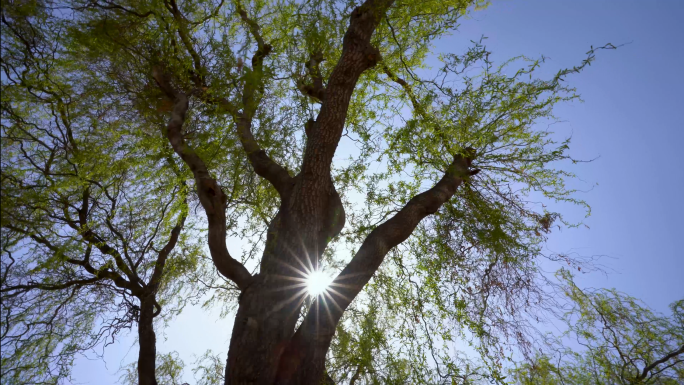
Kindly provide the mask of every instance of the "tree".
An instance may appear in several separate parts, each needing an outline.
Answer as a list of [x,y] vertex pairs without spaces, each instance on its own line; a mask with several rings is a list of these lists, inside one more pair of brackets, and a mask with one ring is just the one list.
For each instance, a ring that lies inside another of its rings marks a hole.
[[[568,75],[582,71],[594,58],[594,47],[581,64],[544,79],[536,77],[543,59],[517,58],[497,66],[480,40],[463,54],[443,53],[436,77],[421,71],[431,53],[431,42],[456,28],[459,19],[485,3],[478,0],[422,1],[214,1],[44,0],[3,6],[3,25],[11,39],[3,45],[3,119],[3,161],[3,195],[13,196],[11,203],[3,201],[3,292],[26,294],[21,285],[54,307],[69,287],[100,282],[123,297],[137,294],[128,286],[144,275],[147,292],[182,301],[178,290],[165,292],[152,270],[172,260],[157,253],[146,263],[127,262],[125,248],[145,250],[151,236],[171,240],[190,220],[196,229],[205,229],[209,256],[219,274],[234,285],[225,298],[237,307],[225,372],[225,384],[313,384],[321,382],[454,383],[476,377],[500,380],[505,351],[515,346],[528,356],[531,351],[529,314],[551,303],[537,259],[546,257],[581,266],[582,261],[542,254],[542,244],[554,225],[574,226],[557,213],[532,203],[538,199],[584,205],[564,183],[575,175],[558,165],[577,162],[568,155],[569,141],[546,129],[556,103],[577,99],[574,89],[563,84]],[[167,274],[170,287],[192,280],[193,260],[201,251],[186,236],[191,252],[175,258],[182,267]],[[456,337],[470,341],[485,360],[482,366],[473,367],[449,352]],[[321,270],[338,272],[327,290],[315,297],[306,295],[306,277]],[[155,351],[142,349],[137,367],[140,384],[154,384]],[[14,318],[20,305],[8,301],[4,331],[40,318],[43,313]],[[250,239],[253,247],[237,259],[227,248],[228,234]],[[82,123],[62,122],[61,103],[77,110]],[[40,35],[50,54],[38,54],[33,35]],[[94,248],[101,253],[98,265],[84,266]],[[351,157],[347,162],[334,159],[339,147]],[[58,160],[69,175],[51,175]],[[68,301],[86,300],[90,294],[74,292]],[[79,138],[70,139],[69,126],[78,125]],[[151,223],[160,223],[160,230],[148,235]],[[96,314],[111,314],[113,309],[101,308]],[[54,252],[47,258],[38,248]],[[68,253],[87,255],[77,260]]]
[[576,341],[579,347],[576,351],[563,345],[563,340],[555,341],[550,349],[543,355],[536,357],[532,363],[526,363],[513,371],[513,377],[519,384],[590,384],[603,383],[626,384],[677,384],[684,380],[684,299],[671,304],[672,316],[664,316],[655,313],[632,297],[614,290],[583,290],[577,287],[568,271],[560,271],[563,282],[564,294],[569,300],[570,307],[562,316],[568,327],[563,337]]
[[[2,20],[3,46],[2,57],[3,82],[2,97],[2,281],[2,383],[50,383],[68,375],[75,355],[100,345],[113,343],[118,333],[136,324],[140,351],[137,365],[141,377],[154,381],[156,348],[154,321],[162,322],[199,293],[197,285],[186,285],[188,280],[206,276],[206,264],[200,263],[200,245],[192,240],[194,220],[188,220],[188,187],[170,149],[143,132],[150,129],[125,118],[127,106],[106,85],[93,83],[91,78],[79,76],[85,69],[61,56],[65,49],[58,37],[64,26],[54,19],[44,4],[25,3],[3,9]],[[132,146],[134,138],[148,142],[146,147]]]

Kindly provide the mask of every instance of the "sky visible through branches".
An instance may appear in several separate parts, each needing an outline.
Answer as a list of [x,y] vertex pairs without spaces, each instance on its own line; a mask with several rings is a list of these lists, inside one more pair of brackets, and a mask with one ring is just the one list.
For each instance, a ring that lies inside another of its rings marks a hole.
[[[593,1],[555,2],[531,1],[494,1],[492,6],[463,21],[459,31],[437,43],[437,52],[463,53],[472,41],[486,35],[487,48],[493,52],[491,60],[498,62],[522,54],[535,58],[543,55],[550,58],[542,69],[542,75],[552,75],[557,69],[575,65],[591,45],[630,43],[618,50],[598,56],[590,69],[572,78],[572,83],[587,103],[562,104],[556,108],[556,114],[563,122],[556,127],[559,133],[573,138],[572,156],[579,159],[599,159],[579,166],[577,172],[585,182],[572,187],[588,191],[580,197],[592,204],[592,215],[584,221],[590,227],[553,233],[547,246],[549,253],[576,253],[583,256],[604,255],[600,262],[613,272],[606,276],[599,274],[578,274],[577,281],[580,286],[616,288],[642,300],[657,311],[666,312],[668,304],[684,295],[684,284],[681,279],[684,263],[679,245],[684,226],[679,218],[684,217],[684,205],[678,195],[684,190],[684,174],[681,170],[680,146],[684,141],[684,134],[677,111],[681,109],[684,80],[679,74],[684,55],[680,36],[684,35],[684,3],[675,0],[644,4],[636,1]],[[158,336],[158,350],[161,354],[176,351],[189,368],[194,360],[208,349],[225,356],[232,326],[232,315],[220,320],[217,312],[207,312],[196,307],[189,307]],[[78,359],[74,371],[74,384],[115,384],[119,377],[118,369],[136,358],[133,332],[104,350],[106,364],[98,360]],[[336,156],[336,161],[353,152],[353,145],[343,140]],[[571,219],[580,219],[585,213],[568,206],[564,211]],[[236,253],[243,245],[231,240],[228,247]],[[195,384],[191,371],[186,369],[184,380]]]

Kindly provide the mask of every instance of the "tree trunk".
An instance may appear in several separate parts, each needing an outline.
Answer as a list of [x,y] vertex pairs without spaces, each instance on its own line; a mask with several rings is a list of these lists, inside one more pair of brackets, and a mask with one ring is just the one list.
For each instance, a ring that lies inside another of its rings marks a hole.
[[[324,207],[317,216],[306,216],[287,200],[282,204],[279,212],[270,224],[259,274],[255,276],[249,286],[242,292],[232,334],[226,370],[226,384],[259,384],[268,385],[289,383],[300,363],[291,361],[291,365],[283,365],[283,352],[292,352],[292,342],[301,308],[308,295],[304,281],[308,273],[317,268],[317,262],[331,239],[341,231],[345,218],[342,202],[331,181],[327,181],[326,195],[317,204]],[[299,197],[304,201],[312,196]],[[295,189],[302,186],[298,183]]]
[[154,298],[151,296],[142,300],[138,324],[139,353],[138,364],[138,373],[139,385],[158,385],[155,377],[156,363],[156,338],[153,326],[154,312]]
[[328,380],[325,375],[325,358],[337,325],[345,309],[368,282],[380,265],[388,251],[408,238],[420,221],[440,208],[442,204],[451,198],[464,180],[475,172],[469,170],[474,153],[464,156],[457,154],[442,179],[432,188],[414,197],[396,214],[371,232],[350,262],[334,280],[335,294],[327,297],[330,302],[326,305],[319,296],[311,307],[302,324],[295,330],[296,323],[306,292],[296,278],[305,276],[304,271],[314,267],[330,239],[339,233],[344,223],[344,211],[337,193],[330,189],[319,216],[304,216],[290,209],[290,204],[284,204],[270,226],[260,272],[242,292],[234,325],[226,368],[226,385],[316,385]]

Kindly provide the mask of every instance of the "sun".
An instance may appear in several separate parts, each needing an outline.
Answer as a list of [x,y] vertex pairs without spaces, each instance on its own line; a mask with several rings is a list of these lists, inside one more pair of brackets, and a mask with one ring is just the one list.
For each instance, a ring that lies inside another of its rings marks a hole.
[[315,297],[323,293],[328,287],[332,281],[332,277],[324,273],[323,271],[317,270],[308,275],[306,280],[307,290],[310,296]]

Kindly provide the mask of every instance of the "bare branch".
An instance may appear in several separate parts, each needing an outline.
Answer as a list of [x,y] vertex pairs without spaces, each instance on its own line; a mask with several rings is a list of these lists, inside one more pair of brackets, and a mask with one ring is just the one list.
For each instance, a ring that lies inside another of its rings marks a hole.
[[94,283],[103,279],[105,277],[94,277],[89,279],[73,280],[65,282],[59,284],[49,285],[36,283],[34,284],[18,285],[10,286],[0,289],[0,292],[13,292],[6,296],[11,297],[34,289],[52,291],[65,289],[74,286],[81,286],[90,284]]
[[165,263],[170,253],[176,245],[181,231],[187,215],[183,215],[179,220],[177,225],[172,229],[171,234],[167,243],[158,254],[153,274],[149,282],[150,290],[155,291],[158,287],[161,281],[161,278]]
[[684,354],[684,344],[677,349],[678,350],[673,351],[643,368],[642,372],[637,379],[641,380],[645,379],[649,372],[655,369],[659,365],[664,363],[671,359],[675,358],[679,355]]

